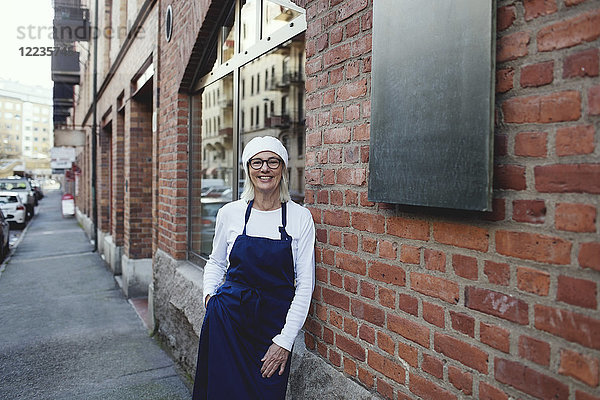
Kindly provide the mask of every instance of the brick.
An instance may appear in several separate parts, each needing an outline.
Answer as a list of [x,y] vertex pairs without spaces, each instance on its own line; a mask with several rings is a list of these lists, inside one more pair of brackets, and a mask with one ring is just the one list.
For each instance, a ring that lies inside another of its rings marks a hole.
[[425,268],[436,271],[445,272],[447,267],[445,267],[446,261],[445,254],[440,251],[436,251],[429,249],[425,249],[424,256]]
[[400,292],[399,297],[399,303],[398,308],[403,311],[412,315],[418,316],[418,299],[412,296]]
[[544,224],[547,210],[544,200],[513,200],[513,220],[519,222],[524,222],[536,224]]
[[347,357],[344,357],[343,362],[344,368],[344,372],[349,375],[353,377],[356,377],[356,370],[357,364],[351,359]]
[[345,295],[324,287],[323,286],[322,291],[323,301],[328,304],[341,309],[348,311],[350,310],[350,304],[349,297]]
[[594,140],[595,130],[592,125],[580,125],[578,126],[558,128],[556,132],[555,147],[556,154],[559,156],[566,156],[575,155],[590,154],[594,152],[595,146]]
[[475,336],[475,319],[468,315],[462,313],[458,313],[450,310],[451,323],[453,329],[468,336],[473,337]]
[[495,377],[497,381],[510,385],[523,392],[542,399],[567,399],[569,394],[568,386],[554,378],[542,374],[517,362],[496,358],[495,361]]
[[360,300],[352,299],[352,315],[357,318],[367,321],[378,326],[383,326],[385,319],[385,312],[380,308],[366,303]]
[[506,353],[510,353],[510,332],[506,329],[486,323],[480,322],[480,340],[481,342],[499,350]]
[[387,377],[399,383],[404,384],[405,382],[405,371],[403,367],[399,364],[381,355],[375,351],[369,350],[367,362],[370,367],[386,376]]
[[484,267],[484,272],[488,278],[488,281],[493,284],[508,286],[510,279],[510,268],[508,264],[504,263],[499,263],[487,260],[486,259]]
[[394,388],[384,380],[380,378],[377,378],[377,392],[385,399],[389,400],[393,400],[394,398]]
[[337,267],[347,271],[361,275],[366,275],[366,261],[359,257],[354,255],[341,253],[337,253],[336,258],[336,265]]
[[414,374],[410,372],[410,381],[409,388],[411,392],[423,399],[428,400],[437,400],[441,399],[450,400],[454,400],[458,397],[435,384],[429,380]]
[[550,274],[546,272],[537,269],[525,267],[517,267],[517,287],[521,290],[541,296],[548,296],[550,285]]
[[374,377],[370,372],[365,369],[361,367],[358,367],[358,377],[360,382],[367,387],[370,388],[374,386]]
[[404,360],[411,366],[415,368],[418,366],[418,361],[419,353],[416,348],[402,342],[403,341],[398,341],[397,345],[398,349],[398,357]]
[[598,358],[588,355],[583,354],[567,349],[561,349],[560,354],[560,359],[559,374],[572,377],[592,387],[597,387],[599,384],[599,362]]
[[369,253],[373,254],[376,252],[377,246],[377,241],[369,237],[363,237],[365,236],[362,237],[361,246],[362,250]]
[[513,4],[505,6],[499,7],[497,10],[497,31],[499,32],[509,28],[512,25],[516,18],[516,8]]
[[336,338],[335,341],[338,348],[356,359],[360,361],[365,361],[366,358],[365,353],[365,349],[358,343],[339,334],[336,334]]
[[347,250],[354,252],[358,251],[358,236],[354,234],[352,234],[344,233],[343,238],[344,248]]
[[555,217],[555,225],[556,229],[561,230],[575,232],[596,232],[596,207],[592,205],[567,203],[559,203],[556,208]]
[[541,330],[593,349],[600,349],[600,335],[597,333],[600,332],[600,320],[570,311],[564,310],[542,305],[534,305],[534,312],[535,328]]
[[587,0],[564,0],[565,6],[569,7],[580,4],[581,3]]
[[501,293],[468,285],[465,289],[465,306],[472,309],[491,315],[492,315],[523,325],[528,324],[528,304],[517,298]]
[[579,250],[578,261],[580,266],[584,268],[589,268],[600,272],[600,242],[589,242],[587,243],[582,243]]
[[383,306],[391,309],[395,309],[396,307],[396,292],[392,290],[385,288],[380,287],[379,290],[379,303]]
[[600,85],[592,86],[588,91],[588,115],[600,115]]
[[358,333],[358,324],[355,320],[350,318],[344,317],[344,331],[354,337],[357,337]]
[[529,157],[545,157],[547,153],[547,132],[521,132],[515,136],[514,154],[518,156]]
[[352,212],[352,227],[359,230],[374,233],[383,233],[385,229],[385,217],[382,215],[366,213],[356,212]]
[[349,128],[345,127],[341,127],[339,128],[328,129],[324,131],[323,139],[325,144],[329,144],[348,143],[350,139],[351,132]]
[[375,344],[375,333],[376,335],[375,329],[365,324],[360,325],[359,334],[359,338],[371,344]]
[[445,328],[445,315],[444,308],[427,302],[423,301],[423,319],[428,322],[441,328]]
[[338,101],[346,101],[358,98],[363,97],[367,94],[367,82],[365,78],[363,80],[351,82],[344,84],[338,91],[337,97]]
[[537,87],[552,83],[554,75],[554,61],[549,61],[521,67],[520,83],[521,87],[525,88],[530,87]]
[[508,136],[504,134],[496,133],[494,135],[494,156],[497,158],[508,155]]
[[429,223],[425,221],[395,217],[388,217],[387,222],[386,233],[392,235],[404,238],[420,240],[425,241],[429,240]]
[[425,326],[394,314],[388,314],[387,319],[387,327],[392,331],[397,333],[405,338],[414,342],[426,348],[429,348],[429,329]]
[[332,345],[334,342],[334,335],[332,330],[326,327],[324,327],[323,330],[323,339],[325,343]]
[[386,352],[391,355],[395,355],[395,343],[393,339],[388,335],[385,332],[379,331],[377,333],[377,341],[378,347]]
[[324,224],[328,225],[337,226],[343,227],[350,226],[350,214],[347,212],[339,210],[332,211],[330,210],[323,210],[323,220]]
[[478,275],[477,258],[456,254],[452,256],[452,263],[455,274],[461,277],[472,280],[478,280]]
[[479,400],[508,400],[508,395],[499,389],[488,384],[484,382],[480,382],[479,387]]
[[329,359],[334,366],[341,367],[341,363],[342,361],[340,353],[336,352],[331,349],[329,351]]
[[485,374],[488,370],[488,354],[476,347],[439,332],[434,332],[434,347],[436,351],[445,355],[465,365]]
[[[347,60],[351,54],[351,45],[348,43],[346,43],[333,48],[324,53],[322,60],[323,60],[323,69],[326,69],[330,67],[338,64]],[[310,75],[308,67],[308,60],[307,63],[307,74]]]
[[471,373],[462,371],[458,368],[453,366],[448,366],[448,379],[453,386],[467,395],[471,395],[473,391],[473,376]]
[[575,400],[600,400],[600,397],[593,396],[590,394],[577,390],[575,392]]
[[555,164],[551,165],[537,166],[534,169],[535,183],[535,187],[538,192],[547,193],[583,193],[600,194],[600,164]]
[[525,174],[525,167],[517,165],[497,164],[494,167],[494,173],[493,184],[494,188],[506,190],[525,190],[527,186]]
[[379,245],[379,257],[391,260],[395,260],[397,257],[397,249],[396,251],[397,246],[395,243],[385,240],[380,240]]
[[420,247],[412,246],[403,244],[401,248],[400,261],[410,264],[420,264]]
[[452,304],[457,304],[459,297],[459,289],[458,284],[452,281],[445,279],[415,272],[411,272],[411,288],[416,291],[425,295],[437,298]]
[[375,262],[370,265],[369,270],[369,276],[374,279],[385,283],[392,284],[399,286],[405,286],[406,275],[404,270],[400,267],[379,262]]
[[501,69],[496,71],[496,93],[504,93],[514,88],[514,83],[513,85],[514,80],[515,70],[512,68]]
[[496,61],[499,63],[516,59],[524,56],[528,54],[528,45],[530,41],[530,35],[526,32],[519,32],[504,36],[498,39],[497,46]]
[[349,292],[356,294],[358,293],[358,280],[355,278],[351,276],[344,276],[344,289]]
[[592,41],[600,37],[600,10],[594,10],[569,19],[563,20],[545,27],[539,30],[537,36],[537,43],[538,51],[544,52],[564,48],[571,47],[583,43]]
[[519,356],[528,360],[544,366],[549,366],[550,362],[551,351],[550,344],[544,341],[534,338],[526,336],[519,336],[518,346]]
[[570,263],[570,258],[572,243],[560,238],[524,232],[497,231],[495,236],[496,242],[496,250],[501,254],[512,257],[537,261],[545,263],[564,265]]
[[525,11],[525,20],[528,21],[541,16],[549,15],[555,13],[558,9],[556,2],[556,0],[523,0],[523,4]]
[[373,284],[369,282],[365,281],[361,281],[361,290],[360,292],[361,296],[374,300],[375,299],[376,291],[376,286]]
[[547,95],[522,97],[511,98],[503,102],[502,109],[504,116],[504,121],[508,123],[551,123],[569,121],[575,121],[579,119],[581,115],[581,94],[577,91],[564,91]]
[[422,370],[439,379],[443,379],[443,371],[444,363],[439,359],[428,354],[423,354],[423,360],[421,366]]
[[600,52],[598,48],[592,48],[571,55],[565,58],[563,65],[563,78],[586,77],[594,77],[599,75],[599,56]]
[[484,252],[488,250],[489,235],[486,229],[468,225],[456,224],[440,222],[436,222],[433,226],[433,230],[434,238],[437,242],[450,245]]
[[596,282],[588,280],[575,278],[563,275],[559,275],[557,282],[557,293],[556,300],[580,307],[595,309],[597,308],[597,286]]
[[366,183],[366,170],[363,168],[342,168],[337,171],[337,175],[336,182],[339,185],[352,185],[361,186]]

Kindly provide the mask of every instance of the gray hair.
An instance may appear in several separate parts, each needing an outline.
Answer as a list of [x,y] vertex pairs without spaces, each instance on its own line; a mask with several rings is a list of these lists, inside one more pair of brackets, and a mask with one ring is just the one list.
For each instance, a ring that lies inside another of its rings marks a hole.
[[[286,165],[282,161],[282,176],[281,180],[279,184],[280,194],[280,202],[287,202],[291,200],[288,185],[289,187],[289,176],[288,171]],[[255,191],[254,185],[250,178],[248,168],[248,164],[245,167],[246,174],[246,178],[244,182],[243,190],[240,197],[247,202],[253,200],[255,195],[254,191]]]

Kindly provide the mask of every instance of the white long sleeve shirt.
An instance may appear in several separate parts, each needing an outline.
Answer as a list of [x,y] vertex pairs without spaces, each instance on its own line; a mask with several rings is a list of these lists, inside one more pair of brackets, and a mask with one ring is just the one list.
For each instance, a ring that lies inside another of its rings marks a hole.
[[[315,230],[312,216],[309,210],[289,200],[287,204],[287,216],[286,231],[292,238],[292,253],[294,262],[295,284],[295,293],[286,317],[285,323],[281,332],[272,339],[274,343],[290,351],[295,338],[304,323],[308,313],[315,282],[315,261],[314,254]],[[208,294],[213,295],[222,283],[229,266],[229,255],[237,236],[243,232],[247,203],[243,200],[238,200],[227,204],[219,210],[216,219],[212,253],[204,268],[204,278],[203,291],[205,299]],[[252,209],[246,230],[246,235],[276,239],[281,238],[278,228],[282,222],[281,209],[270,211],[263,211]]]

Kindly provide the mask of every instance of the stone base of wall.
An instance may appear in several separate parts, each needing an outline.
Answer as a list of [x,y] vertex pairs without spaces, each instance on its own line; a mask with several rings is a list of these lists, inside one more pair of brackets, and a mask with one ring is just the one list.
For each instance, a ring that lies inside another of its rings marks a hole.
[[112,271],[113,275],[122,275],[122,269],[121,265],[122,259],[122,246],[116,246],[111,235],[104,235],[102,249],[101,253],[110,270]]
[[321,358],[307,350],[305,345],[303,332],[300,332],[295,341],[292,354],[290,374],[286,396],[286,400],[301,399],[305,400],[338,399],[354,399],[358,400],[377,399],[381,398],[377,395],[373,394],[357,383],[349,379],[326,362]]
[[87,215],[83,213],[77,208],[76,209],[76,213],[75,215],[79,223],[82,227],[87,236],[91,239],[92,238],[93,222]]
[[127,298],[144,297],[148,296],[148,287],[152,281],[152,259],[129,259],[126,255],[122,255],[121,260],[123,291]]
[[[203,269],[186,261],[177,261],[159,249],[154,256],[154,276],[152,306],[158,335],[171,354],[190,377],[194,376],[197,358],[198,340],[205,311],[203,303]],[[316,355],[306,350],[302,332],[296,339],[293,350],[287,396],[286,400],[299,399],[380,399],[371,393],[355,382],[350,380]]]

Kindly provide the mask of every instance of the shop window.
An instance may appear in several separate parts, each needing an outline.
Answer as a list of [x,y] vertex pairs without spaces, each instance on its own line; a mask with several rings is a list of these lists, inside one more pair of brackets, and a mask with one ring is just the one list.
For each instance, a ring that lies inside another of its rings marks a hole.
[[[228,202],[238,199],[246,177],[240,162],[242,146],[254,137],[269,135],[281,138],[286,136],[290,157],[288,168],[290,189],[294,191],[293,200],[303,203],[303,179],[297,171],[304,168],[304,161],[296,156],[303,152],[288,146],[304,143],[305,130],[302,115],[303,105],[295,104],[294,100],[303,101],[304,83],[305,78],[299,65],[294,72],[291,64],[287,69],[292,75],[276,72],[275,66],[282,66],[286,58],[292,56],[304,60],[304,34],[306,23],[303,9],[286,0],[269,1],[265,0],[238,0],[218,31],[218,40],[214,43],[213,52],[203,63],[214,66],[210,72],[199,79],[194,85],[191,98],[190,144],[191,148],[190,167],[190,251],[193,257],[205,258],[211,253],[217,210]],[[209,120],[214,121],[215,134],[210,134]],[[292,115],[274,110],[297,110]],[[218,100],[210,97],[207,93],[217,93]],[[261,85],[261,75],[264,70],[264,86]]]

